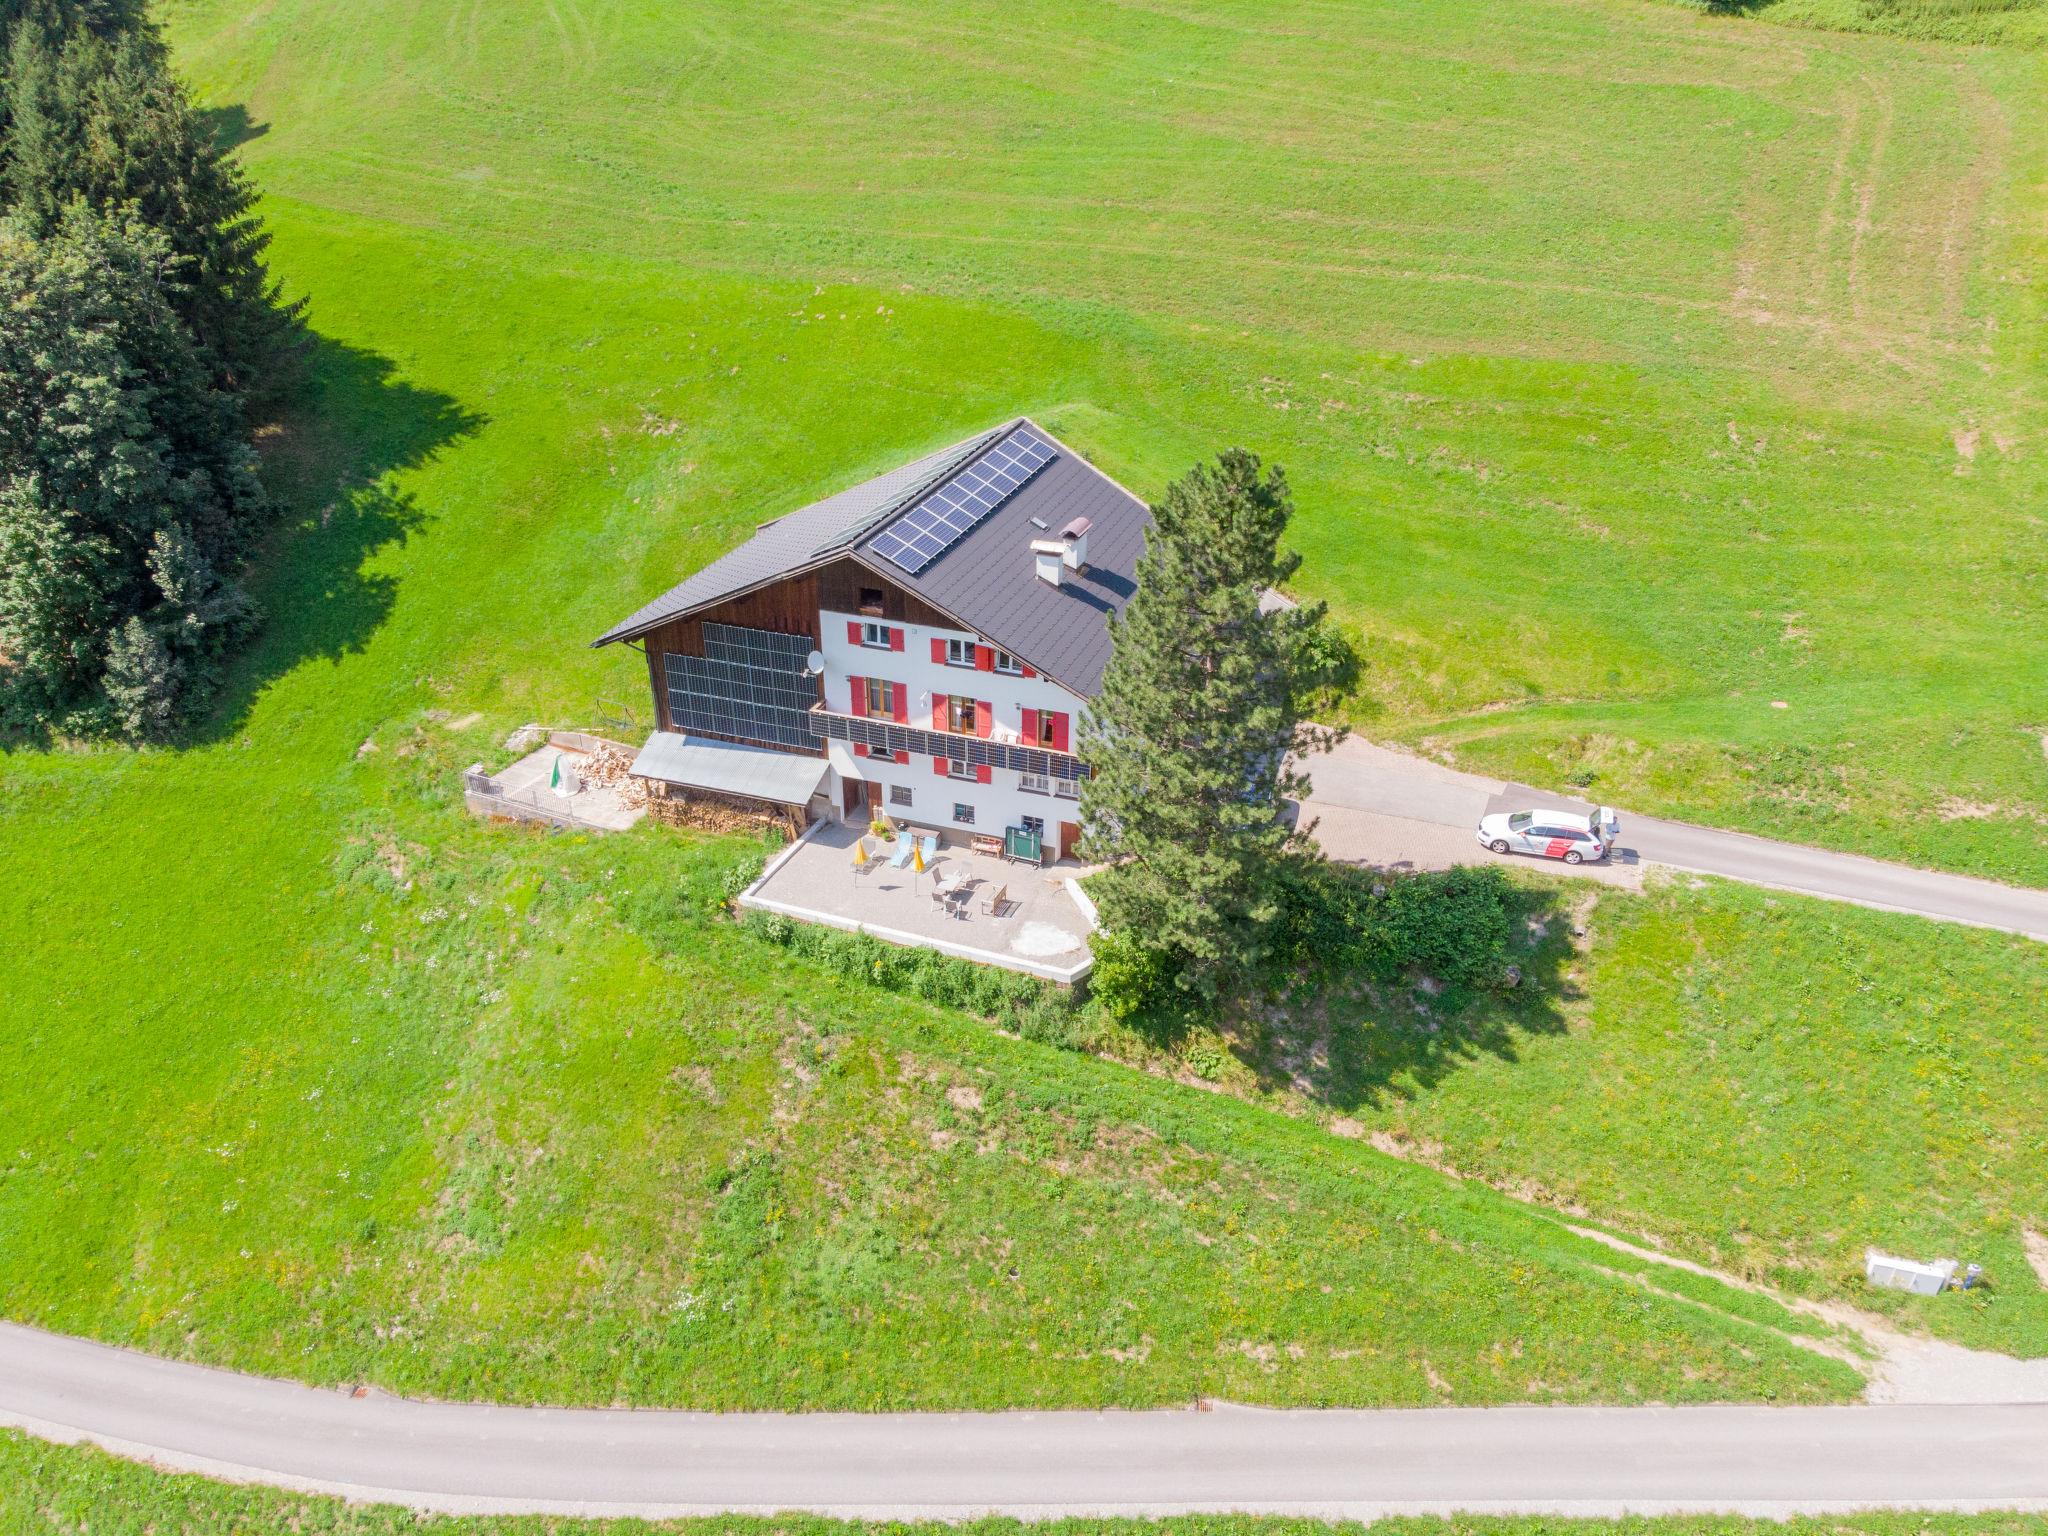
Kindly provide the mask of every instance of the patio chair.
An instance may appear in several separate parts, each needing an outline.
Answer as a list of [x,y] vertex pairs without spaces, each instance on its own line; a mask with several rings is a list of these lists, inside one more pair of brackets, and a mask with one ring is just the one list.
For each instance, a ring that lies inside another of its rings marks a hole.
[[888,861],[891,868],[899,870],[907,867],[913,855],[914,840],[906,834],[899,837],[899,846],[896,852]]
[[1008,902],[1007,885],[997,887],[991,895],[982,903],[981,910],[985,915],[1000,916]]

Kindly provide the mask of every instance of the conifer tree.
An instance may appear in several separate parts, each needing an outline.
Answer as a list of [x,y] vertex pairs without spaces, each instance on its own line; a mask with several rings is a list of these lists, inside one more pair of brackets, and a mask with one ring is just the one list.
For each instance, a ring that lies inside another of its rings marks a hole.
[[1122,970],[1165,978],[1191,998],[1213,999],[1266,962],[1279,919],[1282,865],[1308,854],[1305,836],[1282,819],[1282,801],[1306,787],[1288,754],[1328,745],[1328,737],[1301,719],[1307,695],[1323,680],[1303,655],[1322,618],[1322,605],[1261,613],[1261,595],[1291,575],[1299,559],[1279,548],[1292,509],[1283,473],[1245,450],[1231,450],[1173,482],[1153,514],[1132,600],[1110,626],[1114,653],[1083,724],[1079,751],[1092,770],[1082,795],[1084,841],[1092,856],[1116,861],[1091,884],[1104,930],[1164,963]]
[[269,237],[253,213],[254,193],[237,165],[219,148],[173,74],[155,32],[143,26],[106,35],[81,25],[57,31],[36,24],[15,27],[9,54],[8,118],[0,145],[0,180],[9,209],[39,235],[49,233],[67,206],[79,200],[99,210],[131,209],[165,236],[178,262],[168,275],[172,305],[205,351],[217,385],[259,399],[276,398],[294,383],[305,342],[301,304],[284,303],[263,262]]
[[[168,714],[187,714],[201,700],[222,649],[247,628],[251,608],[234,579],[266,508],[238,403],[212,385],[205,359],[172,308],[167,275],[177,266],[164,238],[131,214],[109,216],[75,205],[41,239],[23,222],[0,223],[0,716],[16,724],[79,730],[107,722],[109,648],[122,631],[120,683],[130,691],[122,716],[157,733]],[[141,709],[132,696],[144,681],[175,696]],[[126,630],[131,617],[152,631],[148,646]]]

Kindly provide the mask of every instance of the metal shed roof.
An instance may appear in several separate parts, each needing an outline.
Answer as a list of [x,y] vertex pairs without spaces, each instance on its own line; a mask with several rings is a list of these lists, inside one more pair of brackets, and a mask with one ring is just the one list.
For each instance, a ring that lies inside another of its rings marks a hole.
[[693,788],[785,805],[804,806],[819,791],[828,769],[826,759],[670,732],[653,733],[634,760],[631,774]]

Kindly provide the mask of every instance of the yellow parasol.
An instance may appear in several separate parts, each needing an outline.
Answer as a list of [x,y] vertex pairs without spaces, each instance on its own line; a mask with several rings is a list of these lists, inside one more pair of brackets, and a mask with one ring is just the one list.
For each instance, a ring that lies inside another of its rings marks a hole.
[[864,838],[857,838],[853,848],[852,863],[857,871],[866,865],[868,858]]
[[921,844],[914,843],[912,861],[914,873],[921,874],[925,872],[925,867]]

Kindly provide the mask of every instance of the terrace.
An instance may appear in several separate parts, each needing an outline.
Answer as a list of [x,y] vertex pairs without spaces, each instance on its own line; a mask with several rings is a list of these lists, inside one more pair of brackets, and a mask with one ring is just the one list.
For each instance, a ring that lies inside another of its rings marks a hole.
[[[868,863],[857,869],[852,850],[860,829],[821,821],[768,865],[761,877],[738,899],[740,907],[868,934],[893,944],[932,948],[954,956],[1071,984],[1093,965],[1086,939],[1093,926],[1092,907],[1074,882],[1083,867],[1065,860],[1047,867],[1021,863],[959,847],[941,847],[922,874],[889,863],[900,844],[884,844],[867,835]],[[934,889],[966,883],[966,895],[948,906],[934,900]],[[1006,897],[999,910],[987,910],[998,891]]]

